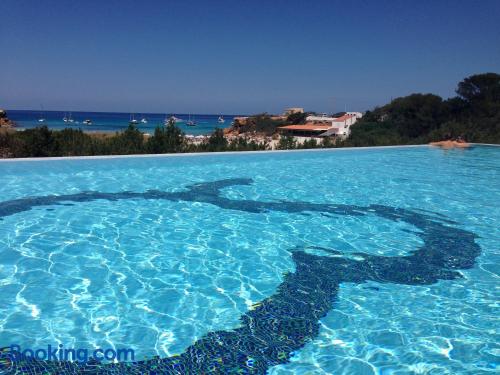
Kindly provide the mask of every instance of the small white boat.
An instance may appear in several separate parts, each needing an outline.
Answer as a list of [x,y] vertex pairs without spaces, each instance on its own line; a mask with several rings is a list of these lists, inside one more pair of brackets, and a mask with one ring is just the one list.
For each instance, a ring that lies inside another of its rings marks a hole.
[[191,115],[189,115],[189,119],[186,123],[187,126],[196,126],[197,124],[198,123],[194,120],[194,116],[193,115],[193,119],[191,119]]
[[138,119],[137,121],[132,113],[130,116],[129,124],[131,125],[135,125],[138,124]]
[[44,116],[44,112],[43,107],[44,106],[40,105],[41,110],[40,115],[39,119],[38,117],[38,122],[40,123],[44,123],[46,120]]
[[83,122],[83,124],[88,125],[92,125],[92,121],[89,119],[85,119]]
[[218,123],[225,123],[225,120],[222,115],[218,117]]

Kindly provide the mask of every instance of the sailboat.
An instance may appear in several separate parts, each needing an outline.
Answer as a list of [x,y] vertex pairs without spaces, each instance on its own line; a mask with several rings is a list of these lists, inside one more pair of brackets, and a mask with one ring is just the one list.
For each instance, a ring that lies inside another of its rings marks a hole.
[[191,120],[191,115],[189,115],[189,119],[186,124],[188,126],[196,126],[197,124],[195,120],[194,121],[194,117],[193,115],[193,120]]
[[134,114],[132,114],[130,115],[130,119],[129,123],[130,125],[134,125],[138,124],[138,120],[135,119]]
[[41,109],[40,116],[38,120],[38,122],[43,123],[47,120],[44,118],[43,111],[43,107],[44,106],[40,105]]

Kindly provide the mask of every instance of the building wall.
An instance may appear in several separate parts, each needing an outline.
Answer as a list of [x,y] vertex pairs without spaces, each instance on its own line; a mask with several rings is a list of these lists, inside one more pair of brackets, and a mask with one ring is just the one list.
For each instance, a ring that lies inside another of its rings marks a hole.
[[348,136],[350,134],[350,130],[351,126],[355,124],[360,117],[357,116],[356,113],[351,112],[347,114],[351,114],[355,115],[355,117],[351,117],[343,121],[339,122],[334,121],[332,122],[332,126],[338,128],[338,135],[344,136]]
[[363,114],[360,112],[345,112],[350,115],[355,115],[357,119],[358,119],[362,118]]
[[[351,126],[355,124],[359,118],[360,118],[364,115],[359,112],[347,112],[346,114],[353,116],[339,122],[336,118],[331,117],[315,116],[308,116],[306,121],[316,124],[323,124],[328,125],[335,129],[335,135],[341,137],[345,137],[349,136]],[[287,134],[297,136],[313,136],[313,134],[309,134],[307,135],[303,132],[300,133],[296,132],[288,132],[284,134]]]
[[317,123],[330,123],[336,119],[334,117],[316,116],[307,116],[306,121]]
[[304,108],[297,107],[293,107],[291,108],[286,108],[284,114],[282,115],[287,116],[296,113],[304,113]]

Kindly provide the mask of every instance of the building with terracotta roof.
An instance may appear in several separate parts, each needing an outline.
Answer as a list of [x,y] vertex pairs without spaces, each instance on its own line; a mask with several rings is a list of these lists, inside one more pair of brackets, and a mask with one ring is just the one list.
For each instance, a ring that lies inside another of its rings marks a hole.
[[349,135],[351,126],[356,123],[357,119],[362,117],[362,114],[358,112],[346,112],[345,114],[339,117],[329,117],[324,115],[320,116],[308,116],[306,119],[307,123],[302,125],[289,125],[278,127],[280,134],[285,135],[289,135],[299,137],[322,137],[327,136],[336,137],[340,136],[345,137]]
[[316,137],[323,133],[332,127],[331,125],[325,124],[318,124],[311,122],[299,125],[289,125],[278,127],[280,134],[284,135],[288,135],[304,137]]

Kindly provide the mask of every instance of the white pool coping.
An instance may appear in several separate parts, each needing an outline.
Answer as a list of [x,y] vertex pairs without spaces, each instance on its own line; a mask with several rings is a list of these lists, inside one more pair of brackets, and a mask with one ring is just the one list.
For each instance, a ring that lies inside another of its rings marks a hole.
[[[282,150],[268,150],[246,151],[232,151],[210,152],[173,153],[157,154],[137,154],[115,155],[72,156],[48,157],[11,158],[0,158],[0,163],[36,161],[67,160],[85,160],[108,159],[148,158],[182,157],[225,155],[240,155],[277,153],[331,152],[335,152],[359,150],[376,150],[406,148],[423,148],[432,147],[428,144],[419,144],[417,145],[403,145],[381,146],[355,147],[326,148],[304,149]],[[500,144],[470,143],[471,145],[500,147]]]

